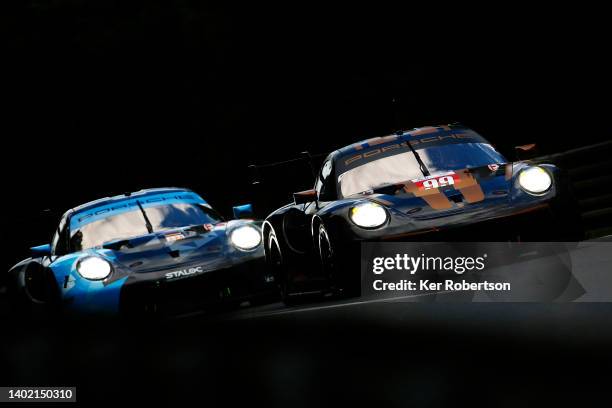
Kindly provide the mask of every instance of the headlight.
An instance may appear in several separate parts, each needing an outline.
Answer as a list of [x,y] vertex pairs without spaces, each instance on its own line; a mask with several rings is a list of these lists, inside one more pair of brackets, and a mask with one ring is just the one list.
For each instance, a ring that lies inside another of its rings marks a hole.
[[529,167],[521,171],[518,178],[519,184],[523,190],[524,190],[528,193],[538,195],[542,194],[549,190],[552,184],[552,179],[547,171],[540,167],[535,166],[533,167]]
[[382,206],[373,202],[364,202],[350,209],[349,215],[351,220],[357,225],[363,228],[375,228],[380,226],[386,222],[387,218],[387,212]]
[[104,279],[110,275],[112,268],[109,262],[99,257],[95,256],[89,256],[78,261],[77,268],[78,273],[85,278],[91,280],[100,280]]
[[261,242],[261,235],[258,229],[252,226],[246,225],[237,228],[231,232],[230,236],[230,240],[233,245],[238,248],[244,250],[249,250],[253,249],[258,246]]

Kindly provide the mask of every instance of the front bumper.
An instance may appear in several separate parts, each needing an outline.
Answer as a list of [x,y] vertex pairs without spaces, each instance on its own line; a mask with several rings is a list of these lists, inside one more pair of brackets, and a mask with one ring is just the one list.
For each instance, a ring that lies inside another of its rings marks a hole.
[[475,241],[531,241],[538,240],[549,241],[560,240],[559,230],[563,225],[550,202],[541,202],[523,206],[508,206],[482,210],[475,212],[456,213],[451,215],[424,219],[415,218],[407,222],[397,222],[383,228],[375,230],[365,230],[353,225],[349,225],[344,237],[346,241]]
[[260,258],[232,265],[232,266],[208,271],[196,276],[170,280],[163,278],[152,280],[126,282],[121,291],[119,309],[122,314],[150,314],[172,315],[192,312],[225,305],[236,305],[243,301],[261,297],[273,296],[277,294],[278,288],[273,276],[266,272],[264,259]]
[[178,269],[187,270],[202,265],[202,262],[147,272],[138,272],[132,271],[110,282],[92,281],[81,279],[70,279],[63,290],[62,301],[67,312],[79,314],[91,314],[114,315],[118,313],[137,314],[147,313],[172,314],[187,313],[214,305],[233,304],[256,298],[275,296],[279,290],[273,276],[266,272],[265,261],[262,256],[251,256],[243,259],[227,259],[205,265],[201,273],[169,279],[167,273]]
[[493,214],[491,216],[448,225],[435,226],[415,231],[408,231],[385,235],[379,240],[388,241],[446,241],[451,242],[456,241],[489,242],[522,241],[550,241],[557,237],[558,222],[555,222],[555,216],[549,205],[545,204],[538,205],[509,212]]
[[409,228],[397,229],[392,234],[387,231],[364,238],[357,235],[351,235],[351,239],[336,242],[335,249],[337,270],[340,278],[355,285],[359,284],[358,279],[362,261],[361,257],[354,254],[361,254],[361,242],[518,242],[522,241],[533,242],[564,241],[562,232],[564,224],[559,221],[549,205],[545,203],[507,212],[502,212],[486,217],[474,219],[469,222],[435,226],[426,229],[414,230]]

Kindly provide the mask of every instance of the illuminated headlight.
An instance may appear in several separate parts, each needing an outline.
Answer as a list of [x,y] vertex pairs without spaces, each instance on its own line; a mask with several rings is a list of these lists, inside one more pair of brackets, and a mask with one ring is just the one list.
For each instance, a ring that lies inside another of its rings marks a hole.
[[256,248],[261,242],[261,235],[258,229],[252,226],[246,225],[237,228],[231,232],[230,236],[230,240],[233,245],[238,248],[244,250],[250,250]]
[[364,202],[350,209],[349,215],[351,220],[357,225],[363,228],[375,228],[380,226],[386,222],[387,218],[387,211],[380,205],[373,202]]
[[538,195],[542,194],[549,190],[552,184],[552,179],[547,171],[540,167],[535,166],[533,167],[529,167],[521,171],[518,178],[519,184],[523,190],[524,190],[528,193]]
[[112,268],[109,262],[99,257],[93,256],[89,256],[78,261],[77,268],[78,273],[85,278],[91,280],[102,280],[109,276],[112,270]]

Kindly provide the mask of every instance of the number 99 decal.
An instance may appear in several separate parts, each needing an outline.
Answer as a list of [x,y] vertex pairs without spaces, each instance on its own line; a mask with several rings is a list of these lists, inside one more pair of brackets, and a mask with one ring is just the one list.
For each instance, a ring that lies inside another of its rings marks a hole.
[[415,180],[413,181],[417,188],[428,190],[453,185],[459,178],[457,174],[453,173],[440,176],[434,176],[419,180]]

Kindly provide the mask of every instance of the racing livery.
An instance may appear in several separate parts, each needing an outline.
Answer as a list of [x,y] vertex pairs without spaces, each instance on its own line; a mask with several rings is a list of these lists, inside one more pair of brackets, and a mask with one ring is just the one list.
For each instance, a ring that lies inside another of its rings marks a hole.
[[[568,239],[569,222],[555,222],[555,215],[567,211],[569,194],[563,173],[555,165],[530,161],[508,162],[489,142],[472,130],[458,124],[424,127],[359,142],[332,152],[323,162],[312,189],[294,193],[294,201],[269,215],[262,226],[267,262],[276,272],[284,301],[296,300],[297,295],[317,291],[323,288],[354,294],[359,292],[359,243],[366,240],[459,241],[555,240]],[[533,145],[519,147],[529,151]]]
[[[159,314],[187,312],[208,305],[273,296],[277,288],[273,277],[264,271],[264,253],[261,237],[261,222],[245,219],[226,221],[203,199],[193,191],[177,188],[158,188],[145,190],[90,202],[68,211],[62,216],[51,244],[32,247],[32,257],[19,263],[9,271],[10,294],[23,308],[59,306],[64,309],[82,312],[131,313],[149,312]],[[252,211],[249,204],[234,207],[235,218],[249,217]]]

